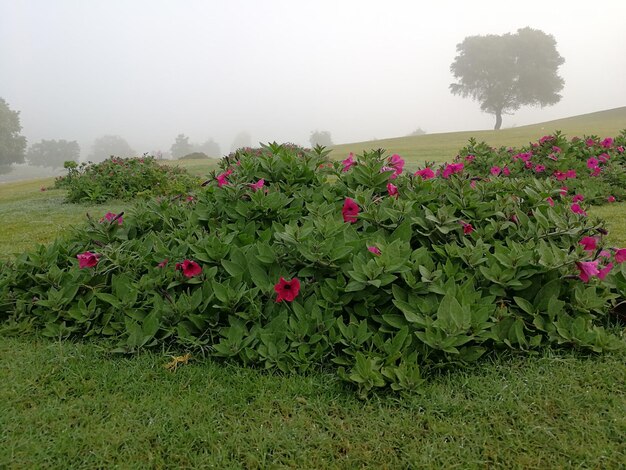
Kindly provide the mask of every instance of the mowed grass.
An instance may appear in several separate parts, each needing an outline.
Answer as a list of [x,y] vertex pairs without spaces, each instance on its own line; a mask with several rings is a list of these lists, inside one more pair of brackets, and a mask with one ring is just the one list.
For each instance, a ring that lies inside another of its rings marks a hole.
[[331,157],[338,159],[345,159],[349,152],[360,153],[367,150],[382,148],[391,153],[399,153],[412,167],[422,165],[426,161],[444,162],[452,160],[457,154],[459,149],[463,148],[472,136],[478,141],[484,141],[494,147],[527,145],[530,141],[534,141],[547,134],[553,133],[558,130],[570,137],[586,135],[597,135],[602,138],[617,136],[621,130],[626,129],[626,106],[614,109],[531,125],[499,130],[473,131],[431,134],[419,136],[402,137],[363,142],[352,143],[332,146]]
[[[154,350],[131,356],[110,355],[111,344],[96,341],[74,342],[45,339],[35,333],[0,324],[0,468],[451,468],[623,468],[626,464],[626,356],[622,355],[591,355],[576,351],[554,350],[532,355],[503,352],[466,369],[443,371],[430,378],[419,395],[384,394],[362,401],[330,371],[315,371],[305,375],[280,375],[196,357],[172,373],[163,367],[174,356],[187,351]],[[63,204],[64,191],[39,189],[53,184],[51,179],[0,185],[0,214],[4,223],[0,235],[0,259],[10,259],[13,254],[66,233],[71,225],[84,222],[87,211],[95,217],[129,208],[125,202],[96,206]],[[626,248],[626,202],[591,209],[590,216],[601,216],[609,220],[609,244]],[[197,175],[205,175],[214,161],[185,161]],[[626,329],[619,325],[615,330],[626,336]]]

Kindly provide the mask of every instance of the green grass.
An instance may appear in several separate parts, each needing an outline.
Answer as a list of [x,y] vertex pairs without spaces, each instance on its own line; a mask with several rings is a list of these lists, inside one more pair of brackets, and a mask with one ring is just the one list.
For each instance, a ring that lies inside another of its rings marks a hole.
[[409,397],[381,396],[362,403],[331,374],[319,372],[308,375],[276,375],[198,359],[172,373],[162,368],[169,358],[165,353],[146,353],[131,357],[110,357],[99,344],[79,344],[26,337],[0,339],[0,466],[23,468],[205,468],[604,468],[620,468],[626,461],[626,369],[623,356],[586,357],[571,353],[548,353],[533,357],[509,357],[486,361],[475,368],[434,377],[420,394]]
[[[626,358],[622,355],[587,355],[573,351],[548,351],[535,356],[507,354],[491,356],[474,367],[430,377],[421,394],[409,396],[380,395],[363,402],[332,373],[318,371],[305,375],[278,375],[197,358],[172,373],[162,367],[169,359],[170,351],[154,351],[126,357],[109,355],[107,344],[100,342],[73,343],[42,339],[36,334],[19,334],[0,324],[0,468],[364,468],[623,468],[626,461]],[[0,184],[0,260],[67,232],[69,226],[84,221],[87,212],[98,218],[108,210],[118,212],[127,208],[124,202],[98,206],[62,204],[64,193],[60,190],[39,191],[42,186],[52,186],[52,179]],[[591,209],[591,214],[608,219],[610,244],[626,248],[626,202]],[[206,174],[212,161],[179,162],[199,175]]]
[[338,159],[346,158],[349,152],[359,153],[365,150],[382,148],[392,153],[398,153],[410,163],[421,164],[425,161],[434,161],[438,162],[449,161],[457,154],[458,150],[465,146],[470,137],[474,137],[479,141],[484,141],[495,147],[506,146],[522,146],[545,135],[560,130],[569,137],[598,134],[600,137],[617,136],[622,129],[626,129],[626,106],[609,110],[531,125],[495,131],[472,131],[430,134],[419,136],[402,137],[338,145],[333,146],[331,156]]
[[185,169],[192,174],[198,176],[202,177],[206,177],[209,171],[217,169],[218,159],[208,158],[210,159],[196,159],[174,160],[164,160],[162,163],[173,166],[177,166]]

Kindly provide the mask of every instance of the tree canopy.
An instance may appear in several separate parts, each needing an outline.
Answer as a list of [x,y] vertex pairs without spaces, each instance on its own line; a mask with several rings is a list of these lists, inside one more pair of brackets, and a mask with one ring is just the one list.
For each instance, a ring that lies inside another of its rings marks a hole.
[[189,137],[182,134],[178,134],[175,140],[170,149],[171,154],[172,158],[177,159],[193,152],[194,150],[193,145],[189,143]]
[[502,122],[502,114],[508,114],[525,105],[542,107],[555,104],[562,98],[559,92],[563,89],[564,81],[558,74],[558,67],[565,62],[556,49],[556,41],[552,35],[527,27],[518,30],[516,34],[509,33],[502,35],[470,36],[457,46],[457,54],[450,68],[453,75],[457,82],[450,85],[450,89],[453,94],[471,98],[479,102],[481,110],[496,116],[495,129],[500,129]]
[[14,111],[10,109],[6,101],[0,97],[0,167],[7,167],[13,163],[20,163],[24,162],[25,151],[27,145],[26,138],[20,134],[22,129],[19,117],[19,111]]
[[29,163],[33,165],[43,166],[55,168],[64,166],[64,162],[69,161],[77,162],[80,157],[80,146],[76,141],[56,140],[41,140],[40,142],[32,145],[29,149],[26,156]]
[[134,156],[135,152],[129,145],[126,140],[119,136],[113,135],[105,135],[95,140],[92,148],[92,152],[89,157],[90,160],[96,162],[102,161],[112,156],[121,157],[130,157]]
[[329,147],[333,145],[331,134],[329,131],[322,131],[316,130],[312,132],[310,136],[309,141],[312,147],[316,147],[314,146],[319,145],[326,147]]

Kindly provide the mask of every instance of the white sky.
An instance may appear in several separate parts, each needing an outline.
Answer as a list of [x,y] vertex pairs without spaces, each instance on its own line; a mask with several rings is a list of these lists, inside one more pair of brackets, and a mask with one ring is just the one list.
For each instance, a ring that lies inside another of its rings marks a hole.
[[23,132],[31,144],[43,138],[78,140],[86,156],[94,139],[105,134],[121,134],[136,151],[168,150],[179,132],[198,143],[213,137],[227,153],[236,134],[246,129],[254,142],[275,140],[307,144],[312,130],[330,130],[335,144],[406,135],[420,126],[429,133],[493,128],[494,117],[480,112],[478,103],[449,94],[448,85],[453,81],[449,68],[456,54],[456,45],[469,35],[501,34],[529,26],[553,35],[566,62],[559,71],[566,82],[561,103],[549,108],[523,108],[513,116],[505,116],[503,127],[527,124],[626,105],[626,0],[490,1],[300,0],[0,0],[0,96],[21,113]]

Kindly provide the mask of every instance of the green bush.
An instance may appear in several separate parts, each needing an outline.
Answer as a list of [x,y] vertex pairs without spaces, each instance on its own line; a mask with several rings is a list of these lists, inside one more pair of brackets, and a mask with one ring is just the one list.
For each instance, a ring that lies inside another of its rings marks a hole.
[[179,160],[203,159],[208,159],[209,157],[205,153],[201,152],[193,152],[191,153],[183,156],[178,159]]
[[417,390],[431,370],[471,364],[487,352],[508,349],[527,351],[550,345],[565,345],[599,352],[624,348],[625,343],[604,327],[615,321],[611,309],[626,292],[626,251],[603,246],[604,224],[573,211],[571,197],[562,195],[554,180],[500,178],[474,183],[466,173],[444,166],[441,177],[429,179],[403,174],[401,157],[385,158],[380,151],[367,153],[348,162],[329,162],[322,148],[304,152],[273,144],[257,150],[242,150],[225,159],[195,199],[165,198],[141,201],[121,219],[112,213],[75,231],[74,236],[24,254],[2,267],[0,278],[0,321],[31,321],[53,338],[105,336],[114,339],[123,353],[164,343],[253,366],[289,372],[329,366],[363,395],[385,386],[397,391]]
[[67,200],[72,203],[83,202],[102,203],[111,199],[129,200],[139,197],[147,197],[165,195],[176,195],[185,194],[199,186],[199,181],[190,175],[184,169],[158,164],[154,157],[145,156],[141,158],[131,158],[127,159],[112,157],[100,163],[83,163],[79,165],[72,165],[66,162],[65,168],[69,171],[66,176],[57,178],[55,187],[68,189]]

